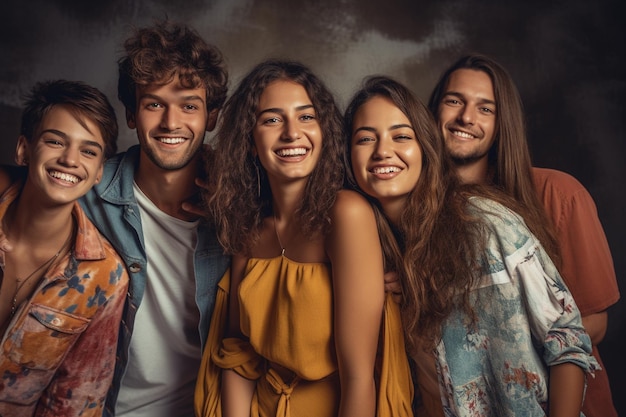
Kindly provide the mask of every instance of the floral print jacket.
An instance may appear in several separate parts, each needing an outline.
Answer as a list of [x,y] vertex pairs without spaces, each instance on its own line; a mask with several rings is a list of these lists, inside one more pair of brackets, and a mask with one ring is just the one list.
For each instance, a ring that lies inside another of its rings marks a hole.
[[571,295],[547,254],[519,216],[501,205],[486,199],[472,198],[472,212],[484,220],[487,254],[481,281],[470,295],[478,321],[472,324],[466,314],[458,310],[447,319],[442,330],[442,339],[436,349],[436,361],[445,416],[480,417],[545,416],[547,407],[549,367],[566,362],[574,363],[590,374],[599,367],[591,354],[591,340],[582,325],[580,313]]
[[[21,305],[1,336],[0,349],[0,416],[100,416],[113,375],[120,322],[128,285],[128,276],[122,262],[110,245],[86,217],[79,205],[75,203],[73,213],[77,228],[72,250],[49,267],[31,297]],[[20,184],[14,184],[0,197],[0,222],[11,202],[19,195]],[[0,251],[0,266],[4,267],[4,252]]]

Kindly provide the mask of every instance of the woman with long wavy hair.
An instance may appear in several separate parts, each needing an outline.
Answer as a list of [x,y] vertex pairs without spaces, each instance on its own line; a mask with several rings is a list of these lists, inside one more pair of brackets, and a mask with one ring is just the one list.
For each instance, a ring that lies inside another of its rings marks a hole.
[[383,214],[379,225],[385,253],[400,275],[403,291],[402,317],[409,351],[417,365],[417,381],[423,402],[417,416],[543,416],[579,416],[583,397],[585,372],[592,372],[597,365],[591,355],[590,339],[582,326],[579,311],[556,269],[539,242],[516,213],[517,203],[500,192],[475,186],[460,186],[452,170],[438,129],[429,111],[406,87],[387,77],[371,77],[357,93],[346,110],[345,123],[349,135],[344,156],[351,184],[362,191]]
[[259,64],[246,76],[226,103],[215,146],[208,165],[209,185],[205,197],[210,219],[215,222],[220,241],[232,258],[230,273],[222,280],[196,391],[197,415],[252,416],[410,416],[412,387],[397,305],[386,303],[383,287],[383,258],[372,206],[355,191],[342,190],[344,171],[341,159],[343,134],[341,117],[331,93],[309,69],[298,63],[272,60]]

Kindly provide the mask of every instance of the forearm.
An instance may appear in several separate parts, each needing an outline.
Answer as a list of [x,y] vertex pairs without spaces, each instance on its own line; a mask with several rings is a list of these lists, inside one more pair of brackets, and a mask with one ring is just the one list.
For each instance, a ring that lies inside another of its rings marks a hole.
[[376,390],[373,375],[369,378],[351,378],[341,379],[341,399],[338,417],[357,417],[374,416],[376,408]]
[[225,369],[222,373],[222,390],[221,394],[222,412],[222,417],[250,417],[250,410],[252,399],[256,386],[256,382],[242,377],[233,370]]
[[585,379],[584,372],[581,368],[572,363],[564,363],[550,367],[549,406],[549,417],[579,417],[582,405]]

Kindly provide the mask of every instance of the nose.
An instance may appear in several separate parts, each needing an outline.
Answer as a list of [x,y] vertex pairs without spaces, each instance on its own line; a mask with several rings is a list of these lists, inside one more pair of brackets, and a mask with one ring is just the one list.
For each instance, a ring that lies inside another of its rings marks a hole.
[[464,124],[471,125],[475,124],[476,116],[476,112],[474,108],[466,105],[467,106],[463,106],[459,112],[459,118]]
[[301,131],[297,123],[286,121],[284,127],[282,138],[283,140],[290,141],[294,141],[298,140],[301,136]]
[[392,157],[393,152],[393,141],[392,141],[382,137],[377,140],[374,151],[373,158],[379,160]]
[[169,131],[173,131],[178,129],[180,124],[179,117],[175,109],[169,108],[165,108],[162,114],[161,118],[160,127],[165,130]]
[[80,152],[78,148],[73,146],[67,146],[63,151],[59,159],[59,163],[65,166],[72,167],[77,165],[79,157],[79,152]]

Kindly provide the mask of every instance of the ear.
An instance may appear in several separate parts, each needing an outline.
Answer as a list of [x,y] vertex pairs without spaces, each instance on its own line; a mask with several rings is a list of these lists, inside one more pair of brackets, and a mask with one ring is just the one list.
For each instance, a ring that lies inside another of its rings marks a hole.
[[20,166],[27,166],[30,154],[27,140],[25,136],[20,135],[17,142],[15,154],[15,163]]
[[204,129],[208,132],[210,132],[215,128],[220,109],[214,109],[209,112],[206,125],[206,129]]
[[99,183],[101,180],[103,174],[104,160],[103,161],[100,165],[99,169],[96,175],[96,179],[94,183],[94,185]]
[[127,108],[125,112],[127,125],[130,129],[135,129],[136,127],[135,114],[131,112],[130,112]]

